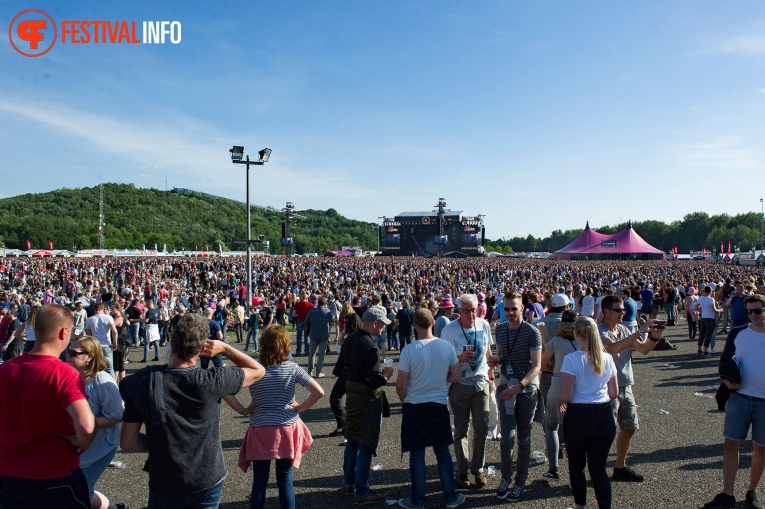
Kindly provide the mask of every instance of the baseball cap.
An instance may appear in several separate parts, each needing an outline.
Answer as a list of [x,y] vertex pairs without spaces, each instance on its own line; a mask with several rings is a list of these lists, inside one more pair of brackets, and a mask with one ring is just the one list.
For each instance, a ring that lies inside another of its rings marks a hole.
[[391,323],[391,320],[388,319],[386,311],[382,307],[376,306],[372,306],[364,312],[362,319],[363,322],[369,322],[380,321],[387,325]]
[[551,301],[552,307],[563,307],[569,305],[569,300],[567,295],[563,293],[557,293],[552,296]]

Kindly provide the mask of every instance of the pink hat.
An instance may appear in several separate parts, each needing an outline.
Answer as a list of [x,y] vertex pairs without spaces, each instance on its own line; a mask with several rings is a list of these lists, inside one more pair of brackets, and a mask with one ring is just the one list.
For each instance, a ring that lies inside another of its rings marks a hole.
[[451,298],[452,297],[444,297],[439,304],[439,308],[447,308],[454,307],[454,304]]
[[479,301],[483,301],[485,298],[485,294],[482,292],[481,292],[477,294],[477,298]]

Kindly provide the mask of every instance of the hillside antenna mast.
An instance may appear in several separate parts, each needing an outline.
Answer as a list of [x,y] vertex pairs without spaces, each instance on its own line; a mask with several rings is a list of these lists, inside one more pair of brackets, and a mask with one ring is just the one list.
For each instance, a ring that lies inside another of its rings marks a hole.
[[99,249],[102,250],[104,249],[104,217],[103,206],[104,202],[103,185],[102,183],[99,183],[99,222],[98,226],[99,230],[98,232],[99,238]]

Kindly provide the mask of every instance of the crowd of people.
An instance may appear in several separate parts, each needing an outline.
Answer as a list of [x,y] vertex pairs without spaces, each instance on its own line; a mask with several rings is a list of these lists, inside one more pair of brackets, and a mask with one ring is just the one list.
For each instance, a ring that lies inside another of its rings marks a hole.
[[[743,368],[760,362],[765,328],[762,315],[765,291],[762,269],[700,262],[579,262],[517,259],[317,258],[264,257],[254,260],[252,292],[249,296],[240,258],[0,259],[0,338],[3,354],[0,383],[21,384],[23,391],[0,396],[0,507],[29,507],[29,500],[40,500],[40,507],[127,508],[127,503],[114,504],[94,487],[118,450],[149,453],[149,507],[217,507],[227,471],[220,443],[220,400],[251,419],[240,450],[239,467],[254,470],[250,507],[264,508],[271,460],[275,461],[280,507],[295,507],[292,473],[312,443],[311,432],[299,416],[323,397],[324,358],[334,343],[339,355],[332,371],[336,378],[329,400],[337,425],[331,435],[345,435],[342,492],[360,506],[385,501],[369,484],[369,472],[380,438],[380,420],[391,411],[384,388],[393,378],[402,406],[401,447],[410,454],[411,494],[397,503],[406,509],[425,506],[425,448],[434,448],[445,504],[452,509],[466,501],[462,489],[486,487],[485,452],[488,439],[499,439],[501,476],[495,496],[509,502],[521,502],[528,482],[533,422],[543,425],[548,468],[541,479],[559,483],[559,464],[566,457],[576,508],[586,506],[585,466],[589,471],[599,508],[611,507],[611,481],[641,482],[644,477],[626,463],[639,424],[631,354],[649,355],[655,348],[673,348],[662,336],[667,327],[687,326],[689,340],[697,341],[699,356],[716,355],[716,336],[728,333],[721,364],[738,366],[739,374],[723,382],[731,393],[725,422],[724,490],[707,507],[733,507],[738,450],[751,424],[756,458],[763,459],[762,418],[757,412],[765,400],[765,377]],[[763,507],[756,492],[762,470],[753,460],[752,479],[745,498],[750,507]],[[46,469],[34,470],[30,465],[50,449],[61,453]],[[606,470],[606,460],[615,441],[617,458],[610,478]],[[252,400],[246,407],[235,396],[247,386]],[[148,363],[126,377],[126,363]],[[295,400],[297,384],[309,394],[300,404]],[[46,403],[37,410],[23,403],[41,398]],[[12,421],[47,424],[12,428]],[[400,355],[397,374],[391,364],[393,351]],[[306,355],[306,369],[294,361]],[[297,332],[293,346],[288,326]],[[131,359],[131,348],[143,354]]]

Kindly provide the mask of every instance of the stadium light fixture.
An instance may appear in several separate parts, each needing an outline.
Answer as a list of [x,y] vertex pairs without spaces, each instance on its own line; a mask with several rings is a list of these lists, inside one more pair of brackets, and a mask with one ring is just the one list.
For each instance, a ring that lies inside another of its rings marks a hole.
[[251,263],[252,253],[251,246],[253,242],[251,234],[251,216],[250,193],[250,165],[260,166],[268,161],[272,152],[270,148],[264,148],[258,152],[259,157],[259,161],[251,161],[248,154],[245,159],[243,146],[233,146],[230,150],[232,163],[237,164],[246,165],[246,231],[247,235],[246,240],[246,267],[247,275],[246,310],[249,317],[252,301],[252,267]]
[[232,161],[236,163],[242,160],[244,153],[244,147],[242,146],[233,146],[231,150],[230,148],[231,157]]

